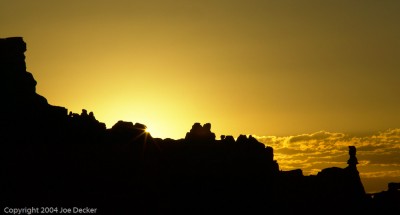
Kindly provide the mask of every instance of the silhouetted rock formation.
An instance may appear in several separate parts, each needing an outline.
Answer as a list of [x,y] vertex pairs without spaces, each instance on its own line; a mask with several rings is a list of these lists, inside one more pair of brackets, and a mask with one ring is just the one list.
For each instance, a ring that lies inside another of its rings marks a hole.
[[222,135],[221,138],[221,142],[227,144],[234,144],[235,142],[235,140],[233,136],[229,135],[228,136]]
[[186,135],[185,140],[186,140],[191,143],[210,143],[214,141],[215,141],[215,134],[211,132],[211,124],[209,123],[204,124],[202,127],[200,123],[195,123],[192,127],[192,129]]
[[358,161],[356,157],[356,147],[354,146],[349,146],[349,155],[350,157],[348,161],[347,162],[347,163],[349,166],[347,167],[356,171],[357,170],[356,166],[358,163]]
[[[12,38],[0,39],[0,73],[2,77],[2,82],[0,86],[0,90],[2,94],[1,103],[1,114],[0,118],[1,122],[0,128],[3,132],[2,139],[6,142],[16,139],[23,141],[31,141],[25,137],[37,135],[36,128],[45,128],[51,131],[57,130],[63,123],[66,120],[67,112],[66,108],[49,105],[44,97],[36,94],[36,82],[31,73],[27,72],[26,69],[24,52],[26,51],[26,44],[19,36]],[[20,135],[20,131],[24,131],[25,135]]]
[[392,183],[388,183],[388,191],[393,192],[399,191],[400,189],[400,183],[390,182]]
[[141,137],[143,138],[147,135],[149,135],[145,132],[146,126],[137,122],[134,126],[134,124],[131,122],[119,121],[110,129],[110,133],[112,137],[113,137],[115,141],[131,142]]
[[[349,146],[349,153],[350,157],[348,161],[349,166],[343,169],[341,168],[333,167],[324,169],[316,175],[322,189],[323,187],[324,193],[320,194],[320,198],[324,200],[327,204],[334,203],[342,204],[346,208],[351,208],[353,207],[357,209],[361,208],[361,205],[365,202],[366,196],[365,191],[360,178],[359,173],[356,166],[358,164],[356,156],[356,148],[353,146]],[[337,196],[341,196],[340,200]]]
[[292,214],[301,211],[309,213],[308,210],[313,209],[312,214],[369,214],[368,210],[366,206],[367,202],[367,198],[356,167],[355,147],[350,145],[349,150],[351,168],[344,168],[333,167],[324,169],[315,176],[303,176],[302,170],[281,171],[276,186],[276,198],[278,202],[283,202],[284,207],[281,212],[284,214]]
[[332,187],[332,192],[346,192],[348,198],[350,193],[351,198],[356,197],[360,198],[365,195],[365,191],[360,179],[358,170],[356,166],[358,163],[356,156],[356,148],[353,146],[349,146],[349,155],[350,157],[348,161],[348,166],[344,169],[339,168],[335,167],[324,169],[320,172],[319,172],[317,176],[322,178],[326,183],[330,183],[329,187]]
[[335,167],[324,169],[316,176],[304,176],[302,170],[280,171],[278,163],[274,159],[273,148],[260,143],[252,136],[241,135],[235,140],[233,136],[222,135],[220,140],[216,140],[210,123],[205,124],[195,123],[184,139],[179,140],[152,138],[144,124],[119,121],[110,129],[96,119],[93,113],[83,109],[81,114],[67,112],[66,108],[49,105],[45,98],[37,94],[35,90],[36,82],[31,74],[26,71],[25,58],[26,45],[20,37],[0,39],[0,73],[2,80],[0,87],[2,95],[0,138],[1,165],[2,175],[0,204],[18,207],[34,206],[91,207],[98,208],[98,214],[259,214],[399,214],[399,183],[389,183],[389,190],[375,194],[370,199],[365,193],[357,168],[356,148],[350,145],[348,165],[345,169]]
[[137,122],[134,126],[132,122],[119,121],[111,128],[111,132],[118,133],[122,133],[120,134],[127,133],[136,133],[138,132],[143,133],[147,127],[145,125],[138,123]]
[[294,170],[286,171],[282,171],[280,172],[283,177],[288,177],[292,178],[297,177],[295,178],[300,178],[304,176],[302,170],[300,169],[296,169]]
[[380,214],[395,215],[400,214],[400,183],[396,183],[392,182],[388,184],[388,190],[377,193],[372,194],[373,199],[374,200],[370,202],[370,210],[374,212],[374,214]]

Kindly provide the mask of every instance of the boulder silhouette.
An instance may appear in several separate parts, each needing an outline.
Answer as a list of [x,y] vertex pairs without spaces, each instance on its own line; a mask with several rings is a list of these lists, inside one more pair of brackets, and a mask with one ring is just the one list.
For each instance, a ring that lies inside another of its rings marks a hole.
[[185,140],[186,140],[191,143],[211,143],[215,141],[215,134],[211,132],[211,124],[209,123],[204,124],[204,126],[203,126],[199,123],[194,123],[191,130],[186,134]]

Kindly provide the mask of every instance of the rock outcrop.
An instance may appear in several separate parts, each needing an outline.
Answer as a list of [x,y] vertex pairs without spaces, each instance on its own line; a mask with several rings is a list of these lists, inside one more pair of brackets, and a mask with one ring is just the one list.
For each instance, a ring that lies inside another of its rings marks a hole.
[[96,119],[93,113],[83,109],[81,114],[67,112],[67,108],[50,105],[45,98],[35,93],[36,82],[31,73],[26,71],[25,58],[26,45],[20,37],[0,39],[1,106],[0,125],[0,142],[2,180],[0,190],[0,202],[5,205],[12,205],[16,207],[58,205],[63,207],[88,206],[98,208],[99,214],[252,214],[260,213],[275,214],[378,214],[382,211],[386,214],[398,214],[399,185],[395,183],[389,185],[389,191],[374,195],[374,199],[367,199],[357,168],[356,147],[349,146],[348,168],[331,167],[323,170],[316,176],[304,176],[301,170],[279,171],[279,165],[274,159],[273,148],[264,145],[252,136],[241,135],[235,140],[233,136],[223,136],[217,141],[209,123],[203,124],[195,123],[184,139],[179,140],[152,138],[144,124],[120,121],[110,129]]
[[400,183],[390,182],[392,183],[388,183],[388,190],[377,193],[371,194],[373,201],[370,202],[370,210],[378,214],[378,213],[388,215],[396,215],[400,214]]
[[[0,92],[2,93],[1,104],[1,111],[2,113],[0,117],[1,125],[0,129],[4,131],[3,136],[5,142],[9,141],[15,138],[22,140],[26,136],[37,135],[36,128],[43,128],[55,131],[67,119],[67,110],[66,108],[49,105],[46,99],[42,96],[36,93],[36,82],[31,73],[26,71],[25,57],[26,45],[21,37],[14,37],[12,38],[0,39],[0,74],[2,77],[2,82],[0,86]],[[17,133],[23,130],[27,135],[21,135]],[[29,141],[27,138],[25,141]]]
[[204,126],[203,126],[199,123],[195,123],[192,127],[192,129],[186,135],[185,140],[186,140],[191,143],[212,143],[214,140],[215,142],[215,134],[211,132],[211,124],[209,123],[204,124]]

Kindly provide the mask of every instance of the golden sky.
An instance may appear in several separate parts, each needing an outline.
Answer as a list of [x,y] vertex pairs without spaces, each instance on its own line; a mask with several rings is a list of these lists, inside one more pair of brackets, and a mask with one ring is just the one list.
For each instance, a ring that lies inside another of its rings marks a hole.
[[47,98],[50,104],[63,106],[74,112],[80,113],[83,108],[94,112],[96,118],[111,127],[119,120],[139,122],[148,126],[153,137],[182,138],[194,122],[212,123],[212,130],[218,135],[253,134],[259,136],[273,135],[287,137],[299,134],[312,134],[321,130],[349,134],[369,134],[400,128],[400,27],[400,1],[312,0],[298,1],[224,0],[180,1],[152,0],[141,1],[125,0],[17,0],[0,0],[0,37],[23,36],[28,45],[26,64],[38,83],[37,92]]

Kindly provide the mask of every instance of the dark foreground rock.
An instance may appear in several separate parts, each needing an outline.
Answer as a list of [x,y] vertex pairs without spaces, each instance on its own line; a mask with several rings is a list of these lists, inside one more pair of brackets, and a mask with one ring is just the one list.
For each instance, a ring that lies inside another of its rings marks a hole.
[[1,171],[0,203],[5,207],[62,207],[96,208],[96,214],[295,214],[399,214],[399,186],[393,183],[389,190],[372,196],[366,195],[359,176],[355,147],[349,147],[348,167],[343,169],[334,167],[322,170],[317,176],[304,176],[301,170],[280,171],[278,163],[274,160],[273,149],[264,145],[251,136],[241,135],[235,140],[232,136],[222,136],[220,140],[216,140],[215,134],[211,132],[211,124],[195,123],[184,139],[177,140],[153,138],[147,131],[144,124],[119,121],[110,129],[96,119],[93,113],[83,109],[81,114],[67,112],[66,108],[50,105],[45,98],[37,94],[35,88],[36,82],[31,74],[26,71],[25,60],[26,43],[20,38],[0,39],[0,73],[2,77],[0,87],[2,95],[0,135]]

